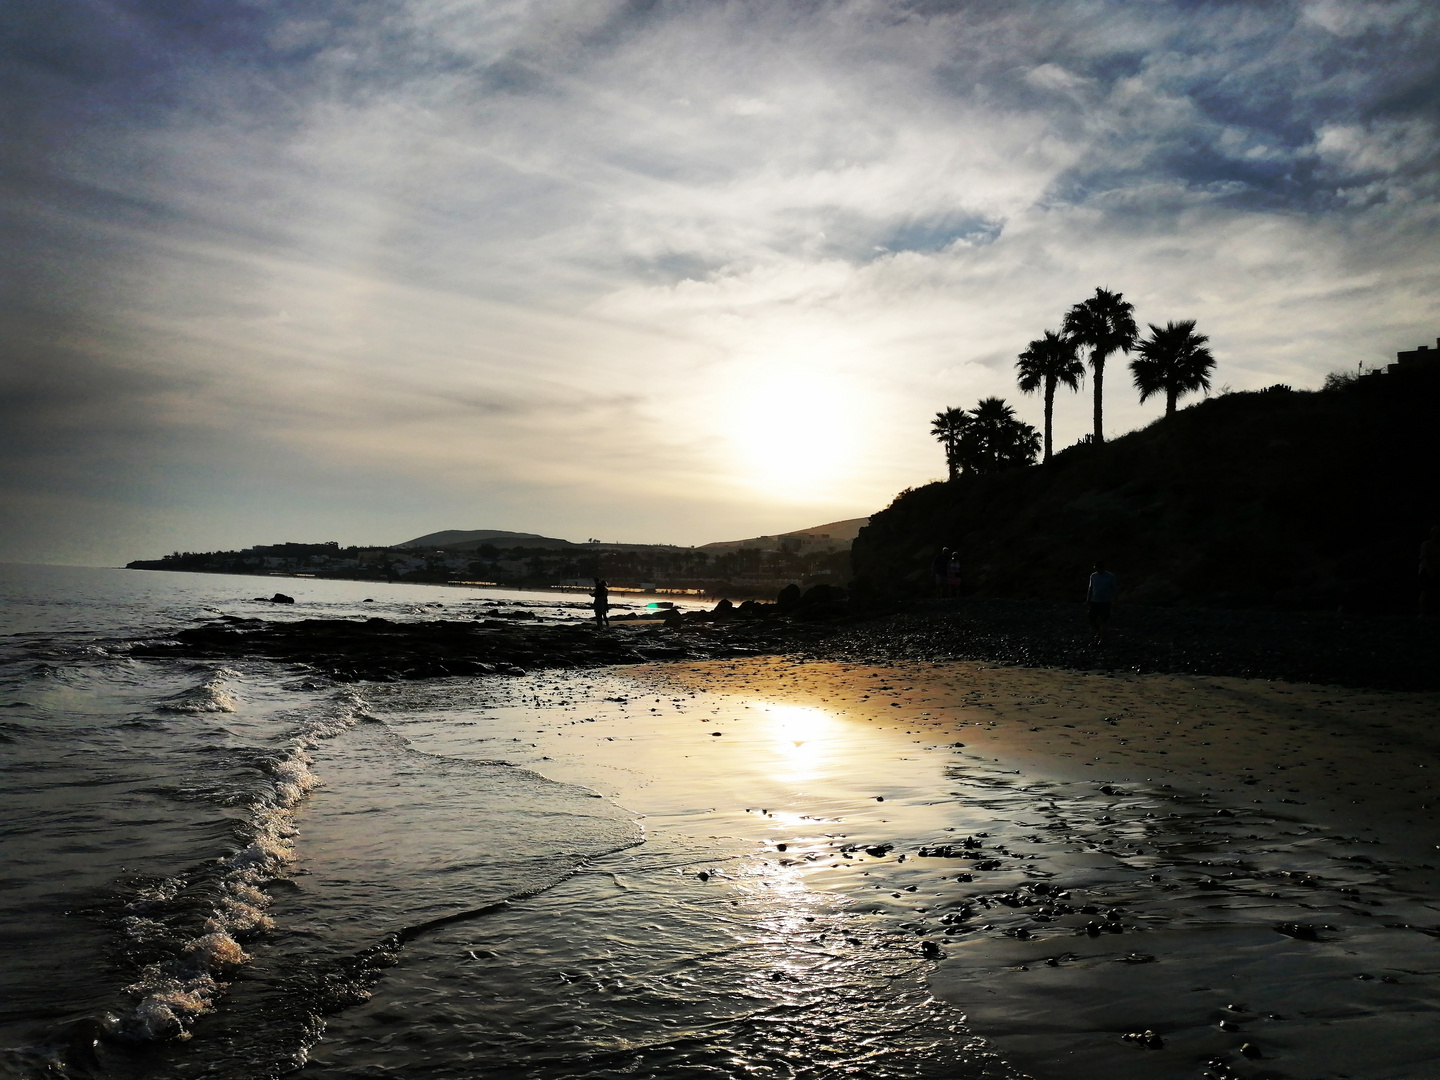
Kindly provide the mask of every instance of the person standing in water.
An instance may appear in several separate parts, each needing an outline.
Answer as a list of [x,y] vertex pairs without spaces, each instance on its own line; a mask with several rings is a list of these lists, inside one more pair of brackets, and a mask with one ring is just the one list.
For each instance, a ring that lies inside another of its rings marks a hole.
[[1097,561],[1089,578],[1087,592],[1088,614],[1089,621],[1095,633],[1095,642],[1102,645],[1110,621],[1113,601],[1118,588],[1118,580],[1115,574],[1107,570],[1102,561]]
[[604,579],[596,578],[593,593],[593,605],[597,626],[605,627],[609,625],[608,612],[608,584]]

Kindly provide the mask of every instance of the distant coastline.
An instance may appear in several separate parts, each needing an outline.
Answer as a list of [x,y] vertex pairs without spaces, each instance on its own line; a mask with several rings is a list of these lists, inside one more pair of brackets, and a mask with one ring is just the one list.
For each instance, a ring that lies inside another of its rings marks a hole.
[[393,546],[342,547],[337,543],[282,543],[237,550],[173,553],[162,558],[130,561],[126,569],[439,585],[585,591],[596,578],[605,578],[614,592],[720,598],[772,597],[787,585],[844,584],[851,575],[849,556],[852,542],[867,517],[771,536],[692,547],[592,542],[580,544],[533,534],[481,530],[434,533]]

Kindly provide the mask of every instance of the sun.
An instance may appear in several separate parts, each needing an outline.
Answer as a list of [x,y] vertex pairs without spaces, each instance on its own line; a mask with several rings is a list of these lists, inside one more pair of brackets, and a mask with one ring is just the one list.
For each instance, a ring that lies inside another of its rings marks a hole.
[[724,416],[731,459],[739,482],[775,497],[796,501],[822,501],[843,483],[856,463],[861,414],[855,389],[844,378],[826,377],[816,370],[792,369],[754,371],[730,392]]

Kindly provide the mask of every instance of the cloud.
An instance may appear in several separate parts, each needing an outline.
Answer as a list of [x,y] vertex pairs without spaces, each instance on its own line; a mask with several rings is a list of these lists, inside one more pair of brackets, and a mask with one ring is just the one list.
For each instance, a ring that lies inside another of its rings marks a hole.
[[[444,527],[508,527],[696,542],[865,512],[942,470],[926,428],[937,408],[1013,391],[1013,354],[1100,283],[1127,293],[1143,322],[1195,317],[1213,340],[1220,383],[1317,385],[1324,373],[1434,336],[1437,15],[1424,4],[951,3],[886,0],[457,3],[440,0],[175,5],[63,2],[27,10],[7,43],[0,120],[8,145],[0,222],[12,260],[0,289],[3,469],[15,498],[53,488],[167,510],[154,535],[163,548],[226,543],[217,521],[329,530],[345,541]],[[1110,417],[1119,431],[1155,416],[1112,377]],[[1060,445],[1087,429],[1087,408],[1059,408]],[[253,512],[216,517],[215,491]]]

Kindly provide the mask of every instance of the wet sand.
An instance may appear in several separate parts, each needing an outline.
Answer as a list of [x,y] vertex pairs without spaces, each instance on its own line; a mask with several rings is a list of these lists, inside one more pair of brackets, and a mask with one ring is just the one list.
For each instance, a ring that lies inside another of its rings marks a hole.
[[[951,782],[934,792],[892,791],[908,804],[927,802],[938,815],[929,843],[954,842],[937,821],[990,814],[989,836],[966,859],[923,857],[923,845],[898,844],[886,859],[907,855],[909,884],[930,898],[915,930],[944,950],[929,976],[932,992],[966,1012],[970,1029],[1035,1077],[1426,1077],[1440,1071],[1440,908],[1434,770],[1440,767],[1440,696],[1196,676],[1101,674],[956,662],[878,666],[759,658],[631,669],[627,675],[670,688],[819,709],[884,736],[872,752],[888,761],[901,734],[917,777],[939,765]],[[696,796],[729,788],[729,775],[697,775],[680,759],[674,763]]]
[[[646,842],[609,856],[524,904],[411,942],[366,1004],[335,1018],[306,1072],[339,1080],[378,1074],[400,1040],[421,1039],[434,1052],[432,1075],[465,1075],[467,1055],[516,1061],[502,1076],[675,1075],[708,1068],[724,1075],[1095,1078],[1427,1078],[1440,1071],[1440,878],[1430,797],[1440,696],[1187,676],[1102,674],[953,662],[876,665],[752,657],[370,688],[370,708],[387,717],[386,694],[407,700],[399,732],[419,753],[513,763],[614,800],[640,819]],[[416,707],[421,692],[445,704],[432,718]]]

